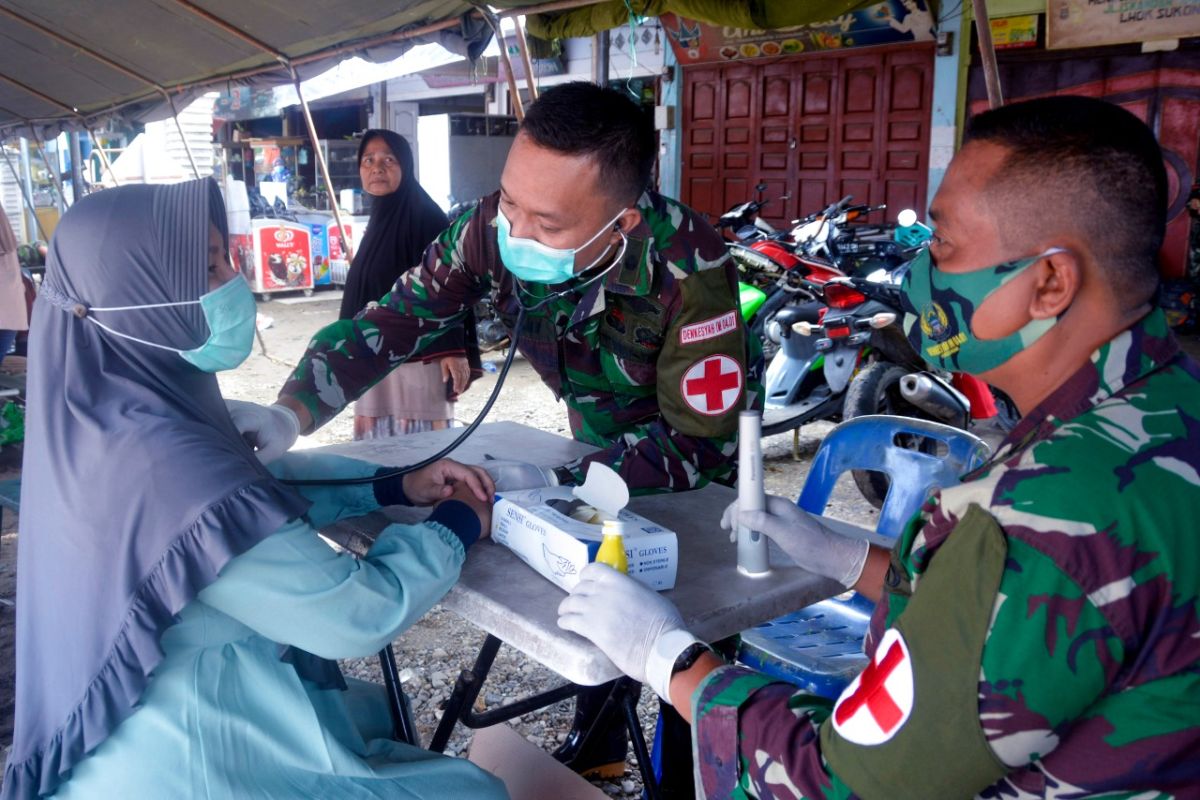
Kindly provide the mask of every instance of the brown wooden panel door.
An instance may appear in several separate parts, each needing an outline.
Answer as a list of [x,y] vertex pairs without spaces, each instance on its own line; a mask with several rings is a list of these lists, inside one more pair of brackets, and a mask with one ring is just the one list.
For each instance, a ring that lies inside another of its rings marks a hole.
[[756,171],[755,164],[757,113],[757,69],[750,64],[737,64],[726,68],[723,77],[722,127],[719,152],[721,199],[719,213],[752,197]]
[[793,73],[800,92],[793,127],[797,137],[797,168],[794,186],[797,200],[793,218],[803,217],[827,204],[826,197],[836,191],[835,182],[839,167],[834,156],[835,150],[839,87],[838,60],[833,58],[811,58],[795,61]]
[[926,201],[933,53],[928,44],[804,56],[767,63],[746,63],[686,68],[683,120],[683,202],[712,216],[755,196],[754,185],[767,183],[766,198],[790,194],[786,203],[772,203],[763,214],[776,227],[817,210],[849,193],[860,203],[888,204],[888,220],[906,206],[923,211]]
[[876,184],[871,203],[887,203],[886,219],[893,221],[901,210],[912,207],[922,218],[925,212],[930,138],[932,83],[932,61],[927,52],[902,50],[889,53],[885,59],[882,85],[883,126]]
[[881,80],[885,71],[883,59],[873,53],[842,58],[840,66],[839,114],[834,145],[838,174],[836,197],[830,195],[826,202],[831,202],[843,196],[852,195],[855,202],[871,204],[878,201],[876,194],[877,180],[880,176],[880,150],[887,132],[887,122],[883,114],[883,89]]
[[718,168],[718,138],[721,126],[722,84],[719,69],[697,67],[685,71],[684,104],[686,118],[681,127],[682,170],[681,193],[686,203],[702,213],[710,213],[722,202],[717,184]]
[[763,199],[769,201],[763,210],[763,217],[778,228],[796,217],[795,210],[798,201],[793,187],[795,171],[795,136],[793,128],[799,86],[792,80],[793,67],[790,63],[768,64],[759,71],[757,91],[758,117],[756,155],[755,184],[765,184]]

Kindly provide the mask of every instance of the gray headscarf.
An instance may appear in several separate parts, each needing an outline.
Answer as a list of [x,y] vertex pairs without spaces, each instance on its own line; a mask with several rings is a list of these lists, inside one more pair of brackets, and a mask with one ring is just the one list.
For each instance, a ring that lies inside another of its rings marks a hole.
[[[215,578],[226,563],[308,509],[309,504],[263,469],[230,420],[214,376],[198,370],[176,354],[113,336],[78,314],[82,307],[128,306],[196,300],[207,291],[209,219],[225,234],[225,213],[216,184],[205,179],[168,186],[132,186],[106,190],[82,199],[64,216],[52,240],[44,284],[33,314],[29,344],[28,415],[22,482],[16,628],[16,703],[14,741],[4,775],[2,798],[26,798],[49,793],[133,711],[162,655],[159,639],[176,614]],[[107,313],[102,321],[124,334],[182,349],[198,347],[209,335],[199,305]]]

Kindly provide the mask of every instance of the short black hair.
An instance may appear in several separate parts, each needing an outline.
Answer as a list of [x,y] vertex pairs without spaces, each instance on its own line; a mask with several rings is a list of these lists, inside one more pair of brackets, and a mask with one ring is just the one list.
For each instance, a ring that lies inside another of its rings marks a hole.
[[1093,256],[1108,275],[1115,293],[1133,307],[1147,301],[1158,285],[1157,255],[1165,235],[1168,183],[1162,152],[1152,131],[1132,113],[1114,104],[1088,97],[1067,95],[1035,99],[993,109],[969,119],[963,143],[984,142],[1004,147],[1008,153],[984,196],[1002,213],[1001,230],[1006,239],[1051,236],[1068,225],[1090,242]]
[[544,91],[528,109],[520,129],[540,146],[567,154],[591,156],[598,162],[602,177],[602,184],[610,195],[624,203],[632,203],[648,187],[656,152],[654,129],[637,104],[621,91],[582,81],[559,84]]

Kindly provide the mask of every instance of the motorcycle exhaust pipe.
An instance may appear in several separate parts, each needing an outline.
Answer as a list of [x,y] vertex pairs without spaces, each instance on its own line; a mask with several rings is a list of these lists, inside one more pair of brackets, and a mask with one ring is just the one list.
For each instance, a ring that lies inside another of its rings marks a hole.
[[940,421],[966,429],[969,420],[970,404],[966,397],[951,386],[940,379],[927,373],[911,373],[901,378],[900,385],[901,394],[905,400]]

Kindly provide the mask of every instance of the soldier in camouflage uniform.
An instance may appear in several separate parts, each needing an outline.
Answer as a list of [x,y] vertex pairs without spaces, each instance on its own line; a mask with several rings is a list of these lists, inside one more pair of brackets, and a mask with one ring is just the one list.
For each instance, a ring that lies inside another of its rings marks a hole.
[[[456,220],[426,251],[421,265],[402,275],[392,291],[353,320],[338,321],[318,331],[278,400],[297,413],[302,430],[321,426],[400,363],[463,351],[460,319],[481,298],[488,294],[511,330],[523,304],[527,311],[517,347],[548,387],[566,403],[574,438],[603,449],[556,471],[560,482],[580,482],[590,461],[601,461],[617,470],[635,493],[692,489],[731,475],[739,409],[761,406],[761,359],[739,315],[736,269],[719,235],[699,214],[644,187],[654,155],[653,134],[634,105],[615,91],[579,83],[554,87],[530,108],[501,177],[502,189]],[[537,277],[519,280],[522,264],[503,264],[501,236],[507,241],[535,239],[540,245],[576,248],[575,269],[596,263],[578,279],[549,285]],[[596,135],[563,145],[563,125]],[[637,131],[614,141],[621,114]],[[607,220],[608,224],[582,247],[578,244]],[[497,230],[500,216],[508,223],[505,231]]]
[[[912,334],[932,361],[978,373],[1030,410],[983,468],[928,500],[891,552],[845,545],[841,566],[824,563],[812,544],[831,535],[789,503],[769,504],[767,513],[727,512],[728,522],[760,528],[805,566],[880,599],[867,642],[869,665],[832,704],[700,651],[661,597],[629,591],[624,577],[595,564],[561,610],[560,624],[591,636],[625,670],[640,673],[692,719],[699,783],[708,798],[1200,798],[1200,377],[1200,367],[1180,353],[1161,312],[1150,305],[1165,222],[1166,176],[1153,134],[1129,113],[1094,99],[1059,97],[1005,107],[974,119],[930,212],[939,221],[930,259],[915,264],[909,284]],[[620,593],[624,608],[639,604],[657,632],[654,644],[632,653],[617,642],[638,639],[638,621],[609,624],[600,601]],[[980,268],[1022,251],[1040,255]]]
[[[677,202],[645,189],[654,157],[654,136],[639,109],[623,94],[582,82],[550,88],[530,109],[511,150],[497,191],[458,219],[426,251],[421,265],[402,275],[391,292],[354,319],[335,322],[316,334],[267,419],[278,418],[284,406],[298,417],[281,449],[289,447],[298,431],[321,426],[401,363],[462,352],[462,316],[487,294],[511,331],[525,306],[517,347],[548,387],[566,403],[573,436],[601,450],[550,471],[526,464],[487,465],[501,490],[581,482],[589,462],[598,461],[616,469],[634,493],[689,490],[731,476],[739,410],[761,406],[761,352],[739,316],[736,269],[720,236],[701,216]],[[624,728],[619,729],[619,747],[574,765],[590,769],[592,760],[616,776],[624,772]],[[234,418],[244,432],[257,432],[263,452],[262,410],[241,405]],[[565,250],[566,275],[554,275],[539,252],[551,247]],[[591,722],[585,710],[576,727]]]

